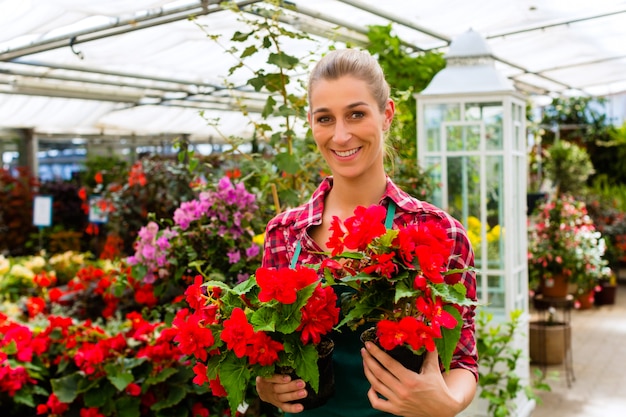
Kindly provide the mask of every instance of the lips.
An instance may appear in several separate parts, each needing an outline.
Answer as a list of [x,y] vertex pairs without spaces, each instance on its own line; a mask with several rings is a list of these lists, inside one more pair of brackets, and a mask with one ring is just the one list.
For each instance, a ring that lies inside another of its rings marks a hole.
[[355,148],[350,150],[344,151],[340,151],[334,150],[334,153],[340,157],[349,157],[357,153],[361,148],[359,147],[360,148]]

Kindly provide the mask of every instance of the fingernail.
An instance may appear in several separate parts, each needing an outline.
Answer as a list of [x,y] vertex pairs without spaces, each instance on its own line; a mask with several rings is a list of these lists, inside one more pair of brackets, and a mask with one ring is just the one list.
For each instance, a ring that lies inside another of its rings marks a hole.
[[305,386],[305,385],[304,381],[298,381],[297,386],[297,388],[304,388]]

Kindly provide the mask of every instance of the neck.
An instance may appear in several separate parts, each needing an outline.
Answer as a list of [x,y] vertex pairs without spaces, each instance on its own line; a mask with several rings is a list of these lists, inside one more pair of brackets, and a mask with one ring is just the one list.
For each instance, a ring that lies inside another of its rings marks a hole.
[[330,202],[332,206],[338,208],[340,212],[343,212],[344,216],[350,216],[358,205],[368,207],[379,202],[386,189],[387,183],[387,178],[383,171],[383,175],[379,175],[355,178],[333,177],[333,187],[328,197],[327,204]]

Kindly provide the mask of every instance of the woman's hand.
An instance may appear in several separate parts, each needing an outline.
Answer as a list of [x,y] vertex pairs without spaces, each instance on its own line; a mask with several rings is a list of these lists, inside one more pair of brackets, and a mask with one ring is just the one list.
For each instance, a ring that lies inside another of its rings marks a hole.
[[299,413],[305,408],[300,404],[291,403],[291,401],[301,400],[307,396],[307,392],[305,388],[305,383],[302,379],[293,380],[287,375],[274,375],[268,378],[256,377],[256,389],[259,396],[262,401],[269,403],[277,407],[287,413]]
[[399,416],[410,417],[451,417],[456,415],[464,409],[473,399],[476,388],[476,382],[474,376],[467,370],[459,369],[452,370],[444,377],[440,370],[437,351],[427,352],[421,373],[416,373],[407,369],[374,344],[368,341],[362,351],[365,374],[371,385],[368,396],[373,408]]

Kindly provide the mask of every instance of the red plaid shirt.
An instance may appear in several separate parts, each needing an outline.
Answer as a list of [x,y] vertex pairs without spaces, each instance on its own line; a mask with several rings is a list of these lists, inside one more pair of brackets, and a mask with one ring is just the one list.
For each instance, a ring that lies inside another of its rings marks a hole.
[[[325,198],[332,187],[332,176],[323,181],[307,203],[279,214],[268,223],[265,236],[263,266],[281,268],[290,266],[297,242],[301,241],[301,252],[297,261],[301,264],[319,264],[326,256],[319,254],[322,250],[306,231],[309,227],[321,224]],[[455,242],[452,252],[460,256],[451,257],[448,267],[452,269],[474,266],[474,254],[466,232],[460,222],[441,209],[412,197],[398,188],[392,181],[388,178],[386,190],[379,203],[386,206],[390,198],[397,206],[394,222],[395,226],[417,223],[433,219],[438,220],[447,229],[449,237]],[[454,354],[450,368],[462,368],[470,370],[478,379],[478,368],[475,336],[474,307],[463,307],[462,312],[464,322],[461,332],[461,337]],[[464,272],[460,281],[467,287],[467,296],[476,301],[476,280],[474,272]]]

